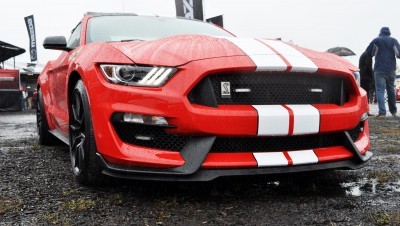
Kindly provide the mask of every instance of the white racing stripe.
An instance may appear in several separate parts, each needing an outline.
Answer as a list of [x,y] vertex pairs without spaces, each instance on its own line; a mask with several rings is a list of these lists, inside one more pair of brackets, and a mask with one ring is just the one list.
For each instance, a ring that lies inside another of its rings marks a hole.
[[289,151],[288,154],[292,160],[293,161],[293,165],[297,165],[310,164],[318,163],[318,158],[314,152],[313,150],[303,150],[299,151]]
[[284,57],[288,60],[287,61],[292,65],[291,71],[300,72],[315,72],[319,69],[318,68],[309,58],[299,51],[298,50],[283,42],[278,40],[272,40],[260,39],[260,40],[274,49]]
[[288,135],[289,125],[289,112],[283,106],[279,105],[252,105],[257,110],[258,114],[258,136],[273,135]]
[[249,56],[256,66],[256,71],[284,71],[288,68],[286,64],[275,52],[265,45],[254,39],[250,38],[240,38],[222,37],[233,43]]
[[[289,161],[287,157],[285,156],[284,152],[263,152],[261,153],[253,153],[253,155],[257,163],[258,167],[270,167],[283,166],[287,166],[289,165]],[[293,165],[315,164],[319,162],[317,155],[315,154],[313,150],[301,150],[297,151],[288,151],[287,153],[292,161]]]
[[318,110],[314,106],[310,105],[285,105],[288,107],[293,111],[294,119],[293,131],[293,135],[302,134],[310,134],[317,133],[319,132],[320,122],[320,114]]
[[[257,136],[267,136],[288,135],[290,126],[290,114],[288,110],[281,105],[252,105],[257,110],[258,116],[258,121]],[[320,114],[318,109],[311,105],[285,105],[292,110],[293,114],[293,135],[308,134],[314,134],[319,132],[320,126]]]
[[258,167],[265,167],[282,166],[286,166],[288,165],[288,161],[284,155],[283,152],[269,152],[267,153],[253,153],[258,165]]

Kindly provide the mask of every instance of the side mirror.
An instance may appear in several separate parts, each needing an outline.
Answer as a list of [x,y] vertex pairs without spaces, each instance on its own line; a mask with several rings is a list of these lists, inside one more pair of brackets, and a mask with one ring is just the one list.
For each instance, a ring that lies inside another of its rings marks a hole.
[[45,39],[43,43],[43,47],[46,49],[60,50],[69,51],[73,49],[67,47],[67,43],[65,37],[63,36],[52,36],[45,38]]

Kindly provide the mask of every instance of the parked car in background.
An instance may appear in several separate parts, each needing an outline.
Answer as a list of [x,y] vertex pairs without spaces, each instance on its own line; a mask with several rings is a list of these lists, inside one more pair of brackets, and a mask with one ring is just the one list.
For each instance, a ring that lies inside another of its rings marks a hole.
[[396,75],[395,85],[396,91],[396,97],[399,102],[400,98],[400,75]]
[[58,59],[48,62],[38,79],[37,123],[40,143],[45,145],[50,143],[53,135],[69,145],[73,173],[80,184],[96,184],[102,181],[105,175],[123,178],[162,180],[204,181],[223,176],[270,174],[332,169],[356,169],[362,166],[371,158],[368,121],[368,106],[366,92],[357,85],[358,69],[347,61],[333,54],[317,52],[277,40],[267,39],[239,38],[214,25],[194,20],[127,14],[87,13],[73,31],[68,41],[63,37],[58,36],[45,38],[44,47],[62,51]]

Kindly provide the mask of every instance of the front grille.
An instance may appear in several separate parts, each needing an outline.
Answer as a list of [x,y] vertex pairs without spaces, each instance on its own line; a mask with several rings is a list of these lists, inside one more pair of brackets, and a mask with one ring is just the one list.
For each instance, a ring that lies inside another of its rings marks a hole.
[[[160,127],[129,123],[118,122],[114,122],[113,124],[116,132],[120,138],[123,142],[139,146],[158,149],[162,150],[177,151],[181,151],[189,139],[191,137],[185,136],[179,136],[171,134],[165,132],[165,129]],[[151,140],[141,140],[136,138],[137,135],[151,137]]]
[[[325,147],[340,146],[344,145],[344,132],[336,132],[338,133],[290,136],[268,137],[217,137],[210,152],[261,152],[278,151],[301,150],[313,149]],[[134,145],[145,147],[171,151],[181,151],[189,140],[191,136],[179,136],[165,132],[165,128],[155,126],[118,122],[113,123],[116,132],[122,141]],[[357,141],[362,127],[361,123],[353,129],[348,131],[353,141]],[[137,135],[152,137],[152,140],[141,140],[136,138]]]
[[[232,73],[209,75],[204,80],[210,80],[211,88],[217,104],[230,105],[253,105],[298,104],[336,104],[341,105],[348,100],[348,96],[345,78],[336,75],[322,74],[292,73],[283,72],[279,73],[275,72],[257,72],[255,73]],[[205,93],[198,90],[205,90],[202,86],[209,83],[201,82],[188,94],[188,98],[191,103],[206,105],[208,104],[202,102],[202,96]],[[230,90],[231,96],[227,98],[223,98],[221,92],[221,82],[230,82]],[[238,89],[246,89],[251,92],[234,92]]]

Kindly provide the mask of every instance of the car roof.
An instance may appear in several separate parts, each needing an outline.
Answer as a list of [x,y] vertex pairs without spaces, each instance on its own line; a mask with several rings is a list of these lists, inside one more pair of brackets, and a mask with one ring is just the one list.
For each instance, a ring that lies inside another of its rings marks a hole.
[[195,21],[206,23],[205,21],[193,18],[188,18],[180,16],[172,17],[167,17],[155,15],[151,16],[152,15],[140,15],[133,13],[113,13],[95,12],[87,12],[83,15],[86,16],[98,17],[105,16],[131,16],[150,17],[154,17],[170,19],[181,19]]
[[137,14],[133,13],[111,13],[95,12],[87,12],[83,15],[88,16],[138,16]]

